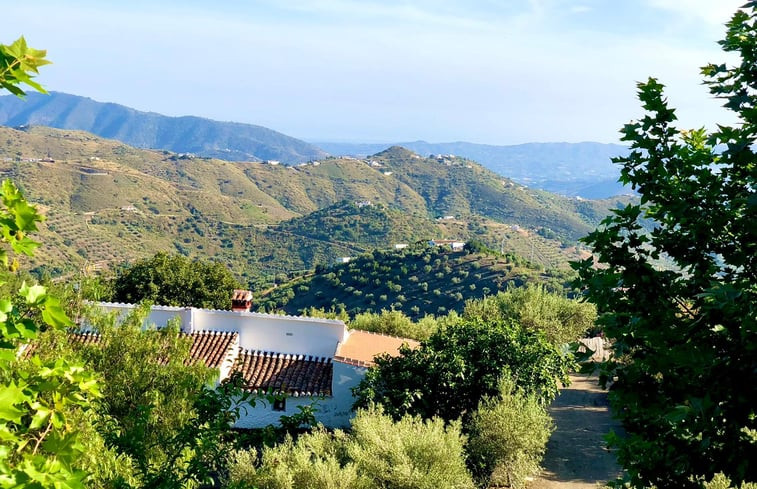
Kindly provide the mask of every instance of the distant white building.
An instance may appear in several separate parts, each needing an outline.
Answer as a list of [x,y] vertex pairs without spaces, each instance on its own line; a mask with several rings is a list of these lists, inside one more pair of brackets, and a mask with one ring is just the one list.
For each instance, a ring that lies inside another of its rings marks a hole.
[[399,250],[404,249],[408,247],[408,244],[404,243],[398,243],[394,245],[394,249],[397,250]]

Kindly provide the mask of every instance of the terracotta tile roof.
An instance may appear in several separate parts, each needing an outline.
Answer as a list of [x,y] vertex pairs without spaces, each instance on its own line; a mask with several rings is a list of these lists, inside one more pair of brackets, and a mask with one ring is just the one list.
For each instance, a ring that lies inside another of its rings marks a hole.
[[[190,336],[193,342],[190,351],[190,357],[187,364],[193,365],[203,361],[205,365],[211,368],[219,368],[232,349],[238,342],[238,332],[217,332],[203,331],[189,334],[181,333],[182,336]],[[68,334],[69,340],[77,346],[98,344],[100,340],[99,333],[74,331]],[[38,347],[38,343],[32,343],[25,348],[22,354],[23,358],[29,358]]]
[[[74,343],[76,345],[87,345],[99,343],[100,339],[99,333],[71,331],[67,336],[70,342]],[[20,354],[20,358],[27,359],[31,358],[36,353],[39,346],[39,342],[32,342],[34,343],[26,344]]]
[[283,392],[293,396],[332,396],[333,365],[330,358],[322,358],[304,355],[294,355],[246,350],[240,350],[239,358],[232,372],[241,372],[247,383],[247,388],[254,391],[269,392]]
[[90,332],[84,332],[77,331],[71,332],[68,335],[69,340],[79,345],[83,345],[98,344],[100,341],[100,336],[98,333]]
[[190,363],[195,364],[201,361],[207,366],[213,368],[219,368],[227,357],[231,349],[238,344],[238,333],[234,332],[226,332],[202,331],[189,334],[193,341],[190,351]]
[[338,346],[334,360],[358,366],[364,366],[368,367],[373,365],[375,356],[382,353],[386,353],[392,356],[398,356],[401,345],[406,343],[410,348],[417,348],[420,344],[418,341],[410,339],[392,336],[359,330],[351,330],[346,341]]

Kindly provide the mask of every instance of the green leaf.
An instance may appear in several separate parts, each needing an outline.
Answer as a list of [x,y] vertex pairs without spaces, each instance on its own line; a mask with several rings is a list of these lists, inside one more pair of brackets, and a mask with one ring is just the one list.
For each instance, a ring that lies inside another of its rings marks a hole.
[[22,417],[28,412],[15,406],[25,403],[31,398],[19,387],[13,383],[2,386],[0,390],[0,421],[12,422],[17,424],[21,422]]
[[74,326],[74,324],[67,316],[65,312],[59,304],[59,300],[49,296],[42,311],[42,318],[45,323],[55,328],[64,328]]
[[38,305],[42,303],[45,299],[46,295],[46,290],[44,286],[38,285],[34,285],[30,287],[24,282],[23,282],[18,294],[26,300],[27,304],[34,305]]

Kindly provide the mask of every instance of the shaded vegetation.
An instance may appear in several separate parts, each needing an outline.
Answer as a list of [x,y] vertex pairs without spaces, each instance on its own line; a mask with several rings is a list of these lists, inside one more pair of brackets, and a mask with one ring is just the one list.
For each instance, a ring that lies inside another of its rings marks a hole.
[[256,302],[259,310],[283,310],[289,313],[299,313],[310,307],[343,310],[352,316],[362,313],[379,313],[383,310],[399,310],[414,320],[427,315],[444,315],[451,311],[462,312],[467,300],[493,294],[512,286],[520,286],[530,283],[542,283],[550,290],[562,292],[571,275],[560,271],[545,272],[518,257],[494,252],[472,253],[453,251],[444,246],[430,246],[424,243],[418,243],[402,250],[390,251],[375,250],[357,257],[348,263],[319,269],[315,275],[298,278],[271,291]]

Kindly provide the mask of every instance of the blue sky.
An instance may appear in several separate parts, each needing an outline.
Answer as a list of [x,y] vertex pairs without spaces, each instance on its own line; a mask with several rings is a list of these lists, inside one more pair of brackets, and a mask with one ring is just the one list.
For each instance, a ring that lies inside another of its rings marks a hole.
[[678,109],[682,127],[697,127],[729,119],[702,86],[698,68],[707,62],[728,61],[715,42],[723,36],[724,24],[743,0],[469,0],[373,1],[327,0],[125,1],[44,0],[3,5],[3,42],[8,43],[23,33],[32,47],[45,48],[54,64],[44,69],[39,79],[47,88],[170,115],[193,115],[258,124],[307,140],[385,142],[423,139],[431,142],[464,141],[498,144],[556,141],[616,142],[620,126],[641,113],[635,98],[635,83],[653,75],[667,85],[670,101]]

